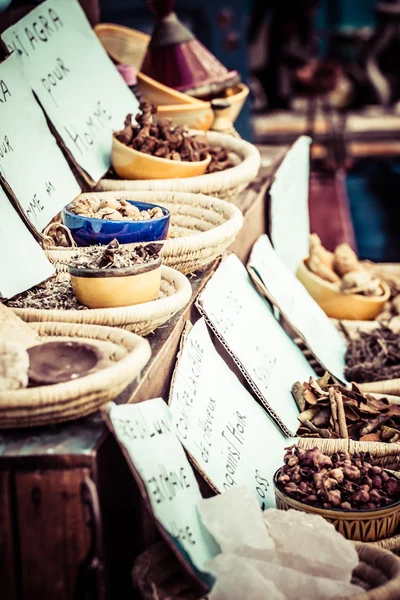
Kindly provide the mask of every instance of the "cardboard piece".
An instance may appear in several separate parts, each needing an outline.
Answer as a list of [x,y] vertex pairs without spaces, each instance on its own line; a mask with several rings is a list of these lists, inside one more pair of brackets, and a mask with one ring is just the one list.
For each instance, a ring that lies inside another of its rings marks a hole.
[[220,551],[202,524],[197,509],[197,503],[202,497],[193,470],[173,429],[171,413],[166,403],[160,397],[137,404],[117,405],[110,403],[108,413],[103,413],[105,419],[121,447],[133,473],[162,533],[178,557],[190,571],[206,584],[210,581],[203,565]]
[[47,259],[42,249],[30,233],[1,187],[0,188],[0,298],[10,298],[19,293],[23,292],[54,274],[54,268]]
[[60,137],[73,158],[91,182],[97,182],[109,168],[113,130],[121,129],[128,113],[138,114],[138,102],[114,66],[91,27],[77,0],[46,0],[15,24],[0,35],[9,51],[17,50],[21,52],[28,80]]
[[9,187],[18,201],[21,209],[34,228],[40,232],[63,207],[77,196],[81,190],[68,164],[50,131],[44,115],[32,92],[23,69],[22,58],[15,51],[0,64],[0,176]]
[[297,417],[298,411],[291,393],[291,387],[295,381],[305,381],[315,374],[302,353],[276,321],[268,304],[256,291],[245,268],[235,255],[230,255],[219,267],[198,299],[196,305],[243,373],[260,402],[286,435],[292,436],[296,433],[298,425]]
[[346,344],[344,339],[335,326],[294,275],[278,257],[266,235],[262,235],[254,245],[248,266],[250,273],[255,272],[263,284],[266,297],[279,308],[282,315],[301,338],[320,364],[340,382],[346,383],[344,372]]
[[302,136],[293,144],[276,173],[275,178],[270,190],[270,224],[271,240],[276,253],[285,265],[294,273],[300,263],[308,254],[308,240],[310,232],[309,203],[310,144],[312,140],[306,136]]
[[242,385],[217,352],[212,342],[204,319],[200,319],[184,338],[184,342],[178,358],[170,393],[170,408],[175,432],[195,465],[203,476],[217,492],[222,493],[236,486],[246,485],[257,499],[262,509],[275,507],[273,475],[283,464],[284,448],[293,443],[279,429],[269,416]]

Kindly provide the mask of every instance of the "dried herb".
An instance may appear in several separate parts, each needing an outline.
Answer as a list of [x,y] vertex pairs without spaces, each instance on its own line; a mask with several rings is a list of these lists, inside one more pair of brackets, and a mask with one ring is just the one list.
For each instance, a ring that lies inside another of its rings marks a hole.
[[389,379],[400,378],[400,339],[399,334],[393,332],[389,327],[381,326],[368,333],[366,332],[360,332],[356,338],[348,340],[348,344],[345,357],[346,367],[345,372],[346,378],[350,381],[356,381],[360,383],[371,382]]
[[400,441],[400,407],[396,405],[391,405],[387,399],[378,399],[372,396],[361,393],[354,384],[351,390],[339,385],[332,385],[328,374],[322,378],[315,380],[311,378],[309,383],[296,382],[291,389],[301,412],[298,417],[300,424],[297,434],[302,437],[335,438],[347,438],[363,441],[382,441],[392,443]]
[[133,249],[119,244],[115,238],[105,249],[104,246],[93,246],[89,247],[75,256],[72,260],[71,265],[78,269],[92,268],[109,269],[124,268],[140,264],[146,264],[158,258],[162,248],[162,244],[153,243],[134,247]]
[[16,296],[12,299],[6,302],[7,306],[13,308],[22,308],[50,310],[86,310],[87,308],[79,303],[75,296],[74,292],[70,283],[69,279],[59,280],[53,277],[29,290]]
[[278,484],[288,496],[306,504],[326,509],[335,508],[345,510],[366,510],[384,507],[400,500],[400,481],[377,465],[373,465],[370,454],[361,452],[352,455],[347,452],[338,452],[329,456],[324,454],[317,448],[305,450],[295,446],[286,449],[284,464],[279,471]]
[[[137,125],[132,123],[132,115],[128,114],[125,120],[125,125],[124,129],[114,134],[117,139],[124,144],[138,151],[158,157],[174,161],[193,162],[204,160],[207,156],[211,154],[211,161],[206,172],[211,173],[224,170],[233,166],[227,151],[223,148],[209,145],[204,137],[204,141],[189,134],[187,126],[172,126],[172,119],[164,119],[155,121],[153,117],[156,113],[156,108],[145,101],[139,105],[142,113],[135,116]],[[118,178],[112,170],[107,176]]]

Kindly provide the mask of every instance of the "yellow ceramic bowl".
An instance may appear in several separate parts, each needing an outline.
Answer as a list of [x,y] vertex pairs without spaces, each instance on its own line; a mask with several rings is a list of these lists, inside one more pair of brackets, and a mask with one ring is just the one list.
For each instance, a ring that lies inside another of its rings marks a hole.
[[363,321],[372,320],[382,311],[384,305],[390,297],[390,290],[388,286],[385,282],[381,283],[382,291],[382,295],[378,297],[369,297],[358,294],[345,294],[337,289],[334,284],[327,282],[310,271],[303,260],[298,269],[296,275],[312,297],[321,307],[330,318],[349,320],[359,320]]
[[277,508],[283,510],[294,509],[303,512],[313,514],[318,514],[334,525],[337,531],[349,540],[364,542],[373,542],[392,537],[396,532],[400,524],[400,500],[386,507],[369,510],[350,511],[346,511],[338,509],[324,509],[305,504],[289,497],[280,489],[277,480],[278,471],[274,477],[274,489]]
[[69,267],[72,286],[76,297],[80,303],[92,309],[130,306],[155,300],[159,292],[161,283],[161,256],[152,262],[119,269],[80,269]]
[[197,162],[192,162],[176,161],[152,156],[135,150],[123,144],[113,137],[113,141],[111,159],[112,165],[117,174],[123,179],[132,180],[167,179],[193,177],[204,174],[211,160],[211,156],[208,156],[205,160]]

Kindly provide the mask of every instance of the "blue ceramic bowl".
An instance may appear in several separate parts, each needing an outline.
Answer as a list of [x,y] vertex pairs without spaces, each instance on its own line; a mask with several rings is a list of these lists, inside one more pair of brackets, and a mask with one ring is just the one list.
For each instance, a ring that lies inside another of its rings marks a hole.
[[62,218],[64,225],[70,229],[73,238],[78,246],[103,245],[108,245],[114,238],[121,244],[148,242],[162,240],[167,238],[170,220],[170,212],[165,208],[157,205],[144,202],[129,200],[128,202],[135,206],[140,210],[145,210],[158,207],[162,209],[164,216],[157,219],[152,219],[144,221],[128,221],[106,220],[86,217],[69,212],[65,206],[62,212]]

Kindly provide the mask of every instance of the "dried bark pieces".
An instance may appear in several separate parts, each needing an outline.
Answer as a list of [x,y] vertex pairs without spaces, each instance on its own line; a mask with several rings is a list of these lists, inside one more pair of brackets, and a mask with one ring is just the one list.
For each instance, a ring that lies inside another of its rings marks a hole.
[[337,438],[367,441],[382,441],[390,443],[394,443],[400,440],[400,406],[390,404],[386,398],[376,398],[360,392],[355,384],[351,390],[339,385],[331,383],[329,375],[327,374],[318,380],[310,379],[309,383],[302,384],[298,382],[293,385],[292,392],[299,407],[300,413],[298,417],[300,424],[297,434],[302,437]]

